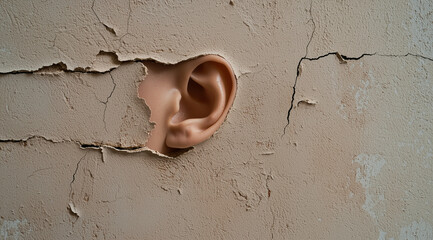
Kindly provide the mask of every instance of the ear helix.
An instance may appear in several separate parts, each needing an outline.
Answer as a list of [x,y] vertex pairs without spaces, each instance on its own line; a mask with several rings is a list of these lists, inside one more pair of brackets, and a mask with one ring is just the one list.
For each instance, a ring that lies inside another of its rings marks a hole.
[[236,87],[236,80],[229,64],[221,57],[214,55],[207,55],[173,65],[168,65],[150,61],[145,63],[148,73],[145,78],[140,84],[138,92],[139,97],[144,99],[151,111],[150,120],[156,124],[149,137],[146,146],[151,149],[165,154],[169,154],[180,148],[188,148],[202,142],[211,137],[223,122],[234,99]]
[[186,88],[180,90],[182,95],[179,105],[179,111],[171,120],[169,124],[166,139],[166,145],[171,148],[187,148],[204,141],[211,137],[213,133],[217,130],[225,118],[234,98],[235,79],[230,67],[222,58],[215,56],[206,56],[195,60],[197,65],[190,74]]

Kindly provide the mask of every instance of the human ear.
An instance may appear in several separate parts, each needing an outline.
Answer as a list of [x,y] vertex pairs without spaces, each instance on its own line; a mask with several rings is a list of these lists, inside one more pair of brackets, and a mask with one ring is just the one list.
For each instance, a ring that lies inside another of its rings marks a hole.
[[151,121],[155,122],[155,128],[151,133],[147,145],[151,149],[166,154],[179,149],[189,148],[210,138],[220,126],[224,120],[234,100],[236,89],[236,80],[232,69],[226,60],[216,55],[207,55],[173,65],[157,65],[153,63],[145,64],[149,70],[149,74],[140,86],[139,91],[139,97],[143,98],[151,109]]
[[202,142],[210,138],[223,122],[234,99],[236,88],[236,81],[231,68],[227,62],[222,58],[218,56],[203,56],[182,66],[186,72],[182,79],[178,89],[181,94],[181,98],[176,107],[177,112],[172,117],[169,122],[166,140],[166,145],[171,148],[187,148]]

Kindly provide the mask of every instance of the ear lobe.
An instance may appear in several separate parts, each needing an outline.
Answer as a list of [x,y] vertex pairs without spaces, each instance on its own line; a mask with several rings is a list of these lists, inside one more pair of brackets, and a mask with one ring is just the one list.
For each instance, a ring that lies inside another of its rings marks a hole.
[[222,58],[218,56],[209,55],[198,58],[182,66],[187,74],[183,78],[180,82],[178,89],[181,95],[180,100],[177,104],[176,111],[169,121],[167,130],[166,141],[167,148],[187,148],[202,142],[210,138],[223,122],[234,99],[236,88],[236,80],[232,70],[228,63]]

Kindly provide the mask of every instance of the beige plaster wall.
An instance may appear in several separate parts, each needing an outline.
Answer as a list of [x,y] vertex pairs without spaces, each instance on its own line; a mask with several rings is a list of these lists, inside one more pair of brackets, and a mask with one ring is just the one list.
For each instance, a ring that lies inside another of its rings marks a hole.
[[[0,239],[379,239],[433,239],[433,3],[429,1],[240,1],[147,1],[133,0],[55,1],[4,1],[0,5]],[[150,112],[142,100],[136,97],[137,86],[146,76],[145,58],[172,64],[201,54],[220,54],[231,63],[237,75],[238,90],[235,102],[224,124],[211,139],[175,159],[160,157],[142,148],[153,125],[149,121]]]

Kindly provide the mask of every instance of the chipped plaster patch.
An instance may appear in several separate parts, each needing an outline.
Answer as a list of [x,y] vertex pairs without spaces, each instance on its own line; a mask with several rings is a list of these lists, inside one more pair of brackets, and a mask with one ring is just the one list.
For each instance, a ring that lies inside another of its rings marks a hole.
[[366,110],[369,103],[369,92],[368,90],[374,85],[375,81],[375,79],[371,70],[371,68],[368,73],[368,78],[364,80],[360,81],[362,86],[358,88],[357,92],[355,94],[355,98],[357,113],[362,114],[364,110]]
[[361,165],[360,167],[356,169],[356,181],[361,184],[365,191],[365,202],[362,207],[376,222],[377,218],[377,212],[375,208],[378,203],[383,201],[383,196],[376,192],[371,191],[372,183],[374,179],[379,173],[386,162],[380,155],[376,154],[371,155],[363,153],[357,156],[353,162],[355,162]]
[[[386,238],[387,232],[385,232],[381,230],[380,229],[379,234],[378,240],[386,240]],[[395,240],[392,238],[388,238],[388,240]]]
[[385,232],[381,230],[380,229],[379,236],[378,240],[385,240],[386,232]]
[[[12,239],[16,240],[19,239],[23,239],[23,232],[24,232],[22,228],[26,226],[28,223],[26,219],[22,219],[24,220],[12,220],[14,221],[8,220],[3,220],[3,221],[0,228],[0,238],[3,239]],[[26,233],[32,230],[28,229],[27,229]]]
[[401,228],[399,238],[399,240],[422,240],[433,239],[433,229],[431,225],[423,220],[419,220],[421,221],[414,221],[409,225]]

